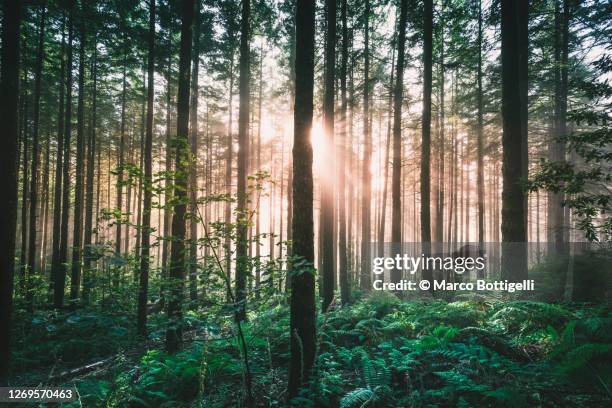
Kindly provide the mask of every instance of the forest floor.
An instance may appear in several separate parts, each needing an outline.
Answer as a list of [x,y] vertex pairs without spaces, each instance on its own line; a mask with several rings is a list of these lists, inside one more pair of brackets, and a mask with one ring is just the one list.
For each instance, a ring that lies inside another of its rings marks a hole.
[[[531,301],[503,301],[483,298],[447,301],[401,301],[389,294],[376,294],[319,316],[317,364],[312,387],[292,402],[294,406],[341,407],[516,406],[612,406],[612,305],[576,303],[553,304]],[[19,340],[14,353],[13,384],[22,386],[35,384],[75,386],[80,400],[63,406],[222,407],[244,407],[244,367],[230,310],[220,303],[195,306],[184,315],[187,326],[183,351],[170,356],[163,351],[165,319],[161,312],[149,318],[149,340],[144,342],[136,336],[132,309],[118,308],[119,304],[86,308],[71,312],[40,311],[31,319],[18,318],[14,336]],[[289,343],[289,315],[284,299],[280,296],[252,304],[248,322],[243,325],[247,343],[256,407],[285,407]]]

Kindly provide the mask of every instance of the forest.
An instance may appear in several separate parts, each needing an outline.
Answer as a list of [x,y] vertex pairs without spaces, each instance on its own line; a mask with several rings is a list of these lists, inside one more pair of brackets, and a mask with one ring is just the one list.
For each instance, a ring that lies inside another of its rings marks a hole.
[[[75,397],[58,405],[66,407],[592,407],[612,406],[612,5],[602,0],[5,0],[1,1],[0,136],[0,386],[72,389]],[[57,406],[58,402],[22,398],[7,406]],[[450,260],[451,267],[425,267],[427,257]],[[400,258],[422,262],[402,270]],[[478,269],[467,266],[475,257]]]

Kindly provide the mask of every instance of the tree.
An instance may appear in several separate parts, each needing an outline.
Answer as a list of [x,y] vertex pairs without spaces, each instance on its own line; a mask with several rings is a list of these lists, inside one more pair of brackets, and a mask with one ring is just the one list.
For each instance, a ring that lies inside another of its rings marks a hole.
[[[423,28],[424,32],[423,59],[423,99],[422,122],[421,159],[421,172],[420,176],[421,190],[421,233],[422,251],[425,255],[430,253],[431,232],[430,211],[430,173],[431,135],[431,105],[432,83],[432,48],[433,4],[433,0],[424,0]],[[432,280],[432,271],[428,269],[423,271],[423,278],[430,281]]]
[[79,86],[77,100],[77,135],[76,158],[75,181],[75,200],[73,224],[73,243],[72,250],[70,300],[74,308],[79,296],[82,254],[83,214],[83,184],[84,154],[84,112],[85,60],[85,44],[86,40],[85,27],[85,22],[83,18],[83,14],[84,10],[82,9],[81,20],[79,25],[80,29],[79,68]]
[[184,280],[185,270],[186,206],[189,168],[189,107],[190,73],[192,50],[192,36],[194,16],[194,0],[182,0],[182,11],[181,34],[179,56],[179,68],[177,106],[177,127],[175,165],[175,184],[173,198],[172,237],[170,256],[170,287],[167,312],[169,321],[166,333],[166,349],[171,353],[178,351],[182,344],[183,327],[182,316]]
[[[37,60],[35,65],[33,123],[32,146],[32,157],[30,183],[30,203],[28,243],[28,272],[30,275],[35,274],[37,249],[36,250],[37,238],[38,183],[39,163],[39,145],[40,113],[40,102],[42,75],[42,69],[44,58],[44,44],[46,13],[47,11],[46,2],[41,5],[38,39]],[[27,293],[28,306],[30,313],[33,309],[33,295],[31,278],[28,278],[26,287]]]
[[147,78],[147,100],[146,129],[144,145],[144,186],[143,203],[141,244],[138,308],[137,325],[139,335],[146,336],[147,307],[149,276],[151,218],[152,186],[152,155],[153,133],[154,74],[155,62],[155,0],[150,0],[148,43]]
[[[320,233],[322,266],[321,270],[323,287],[322,310],[326,311],[333,299],[335,274],[334,256],[334,180],[330,177],[322,177],[321,198],[321,229]],[[326,0],[326,27],[327,25],[325,52],[325,85],[323,109],[323,120],[327,146],[334,147],[334,119],[335,97],[335,60],[336,38],[336,0]],[[323,174],[334,174],[334,158],[330,155],[325,159]]]
[[310,133],[312,127],[313,105],[314,67],[315,0],[297,0],[296,13],[295,95],[294,119],[293,176],[293,211],[292,228],[293,232],[291,292],[290,299],[290,358],[288,392],[289,399],[297,396],[300,388],[308,384],[315,357],[316,347],[314,244],[313,196],[312,160],[313,156]]
[[18,114],[20,43],[21,1],[5,1],[2,5],[3,16],[1,42],[2,46],[1,53],[0,86],[2,97],[0,103],[0,117],[4,130],[0,142],[0,167],[2,176],[0,184],[4,197],[0,202],[1,247],[0,252],[0,323],[3,327],[0,331],[0,386],[8,385],[8,374],[10,358],[13,300],[14,255],[15,243],[15,229],[17,214],[17,167],[15,158],[18,154]]
[[509,280],[520,281],[527,278],[527,258],[524,245],[527,239],[526,228],[526,195],[522,182],[527,176],[525,166],[527,158],[525,151],[527,140],[527,62],[528,42],[527,38],[528,10],[528,0],[501,0],[502,72],[502,112],[503,132],[502,137],[503,157],[502,174],[503,180],[502,203],[502,241],[504,245],[502,249],[502,276]]
[[[401,175],[402,153],[401,135],[403,88],[403,79],[405,59],[405,52],[408,0],[402,0],[400,4],[399,30],[398,37],[398,45],[395,83],[393,93],[393,110],[394,114],[393,125],[393,154],[392,177],[392,221],[391,242],[398,243],[402,241],[401,232]],[[402,275],[400,270],[394,269],[392,272],[391,282],[400,282]]]
[[68,238],[70,199],[70,179],[71,147],[70,147],[72,131],[72,91],[73,75],[72,71],[73,61],[74,9],[74,0],[71,0],[68,5],[68,31],[66,85],[66,103],[63,136],[63,153],[62,178],[62,202],[60,231],[59,262],[58,272],[54,286],[54,304],[55,308],[59,308],[63,307],[65,291],[65,282],[67,270]]
[[347,90],[348,58],[348,40],[347,7],[347,0],[341,0],[342,40],[340,78],[341,105],[340,112],[340,123],[341,123],[339,147],[338,161],[338,195],[339,199],[338,206],[338,213],[339,223],[338,234],[339,282],[342,304],[345,305],[350,302],[350,296],[348,276],[347,222],[346,207],[346,180],[347,132],[347,111],[348,107]]
[[237,215],[236,226],[237,230],[236,247],[236,319],[240,321],[246,319],[246,302],[248,267],[247,250],[248,246],[247,237],[249,218],[247,204],[247,174],[249,151],[249,144],[248,131],[250,112],[250,87],[249,83],[250,69],[249,29],[250,9],[250,0],[242,0],[239,75],[239,106],[238,129],[238,144],[239,148],[237,160],[238,164],[237,171]]
[[483,120],[484,108],[483,104],[482,71],[482,62],[483,58],[482,53],[483,40],[482,13],[482,0],[478,0],[478,36],[477,40],[478,44],[477,79],[477,184],[478,206],[478,241],[481,246],[484,242],[484,211],[485,206],[484,189],[484,125]]
[[363,126],[364,142],[364,148],[362,170],[362,199],[361,240],[361,275],[360,286],[362,290],[369,290],[371,285],[370,263],[371,241],[371,170],[370,170],[372,150],[372,143],[370,129],[370,111],[369,107],[370,99],[370,84],[369,71],[370,67],[369,44],[369,37],[370,1],[365,0],[364,15],[365,22],[364,33],[364,77],[363,110],[364,122]]

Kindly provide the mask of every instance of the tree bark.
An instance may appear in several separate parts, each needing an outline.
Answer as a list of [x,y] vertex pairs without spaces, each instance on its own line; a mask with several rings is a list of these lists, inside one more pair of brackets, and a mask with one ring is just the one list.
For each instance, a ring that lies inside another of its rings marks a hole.
[[[424,0],[425,6],[423,19],[424,37],[423,62],[424,67],[423,88],[422,134],[421,153],[421,172],[420,176],[421,190],[421,231],[422,253],[426,255],[430,253],[431,243],[430,202],[430,165],[431,143],[431,105],[432,83],[432,37],[433,15],[433,0]],[[432,270],[423,270],[423,279],[432,281]]]
[[2,326],[0,333],[0,385],[4,386],[8,385],[9,364],[10,360],[13,294],[15,232],[17,209],[17,172],[16,159],[18,148],[17,144],[19,128],[18,121],[20,41],[21,1],[6,1],[2,3],[3,18],[1,44],[0,88],[2,97],[0,101],[0,117],[3,128],[3,135],[0,139],[0,167],[2,176],[0,180],[1,190],[5,196],[0,202],[0,232],[0,319]]
[[334,144],[335,77],[336,22],[336,0],[325,0],[326,12],[326,23],[325,66],[325,83],[323,107],[323,123],[328,155],[322,162],[321,193],[321,229],[320,233],[321,247],[321,270],[323,287],[322,310],[326,312],[333,299],[334,293],[334,215],[334,181],[331,175],[335,174],[335,162],[332,148]]
[[364,122],[363,127],[364,141],[364,148],[362,168],[362,203],[361,226],[361,264],[360,270],[361,274],[360,285],[361,289],[367,291],[371,288],[370,260],[371,244],[371,173],[370,169],[372,150],[372,143],[370,131],[370,112],[369,107],[370,97],[369,92],[370,88],[369,69],[369,30],[370,0],[365,0],[364,16],[365,20],[364,35],[364,77],[363,110]]
[[143,185],[144,189],[143,203],[141,245],[139,286],[138,309],[137,324],[138,334],[144,337],[147,333],[146,327],[150,253],[150,247],[152,187],[152,152],[154,101],[154,80],[155,58],[155,18],[156,9],[155,0],[150,0],[149,9],[150,7],[149,22],[147,74],[147,100],[146,129],[144,145],[144,181]]
[[169,320],[166,335],[166,347],[169,353],[174,353],[182,347],[183,322],[182,310],[185,267],[186,208],[189,168],[188,164],[189,152],[188,142],[189,128],[189,109],[190,73],[192,50],[192,35],[194,16],[194,0],[182,0],[182,12],[181,35],[179,57],[179,73],[177,107],[177,132],[175,168],[176,177],[173,197],[172,238],[170,256],[170,286],[167,311]]
[[527,59],[528,43],[527,39],[528,7],[528,0],[501,0],[502,72],[502,111],[503,133],[502,137],[503,157],[502,174],[503,180],[502,203],[502,241],[504,245],[502,249],[502,277],[511,281],[521,281],[527,278],[527,261],[524,244],[526,240],[526,195],[520,181],[526,176],[524,148],[527,136]]
[[247,203],[247,177],[249,150],[249,137],[248,133],[250,110],[250,86],[249,82],[250,70],[249,28],[250,12],[250,0],[242,0],[241,36],[240,41],[239,113],[238,124],[238,143],[239,149],[237,159],[238,163],[237,172],[237,211],[236,266],[236,320],[240,321],[246,319],[246,311],[247,279],[249,272],[249,263],[247,251],[248,247],[248,239],[247,234],[249,217]]
[[[290,302],[290,334],[291,338],[288,395],[290,399],[296,396],[300,388],[308,384],[315,358],[316,346],[314,253],[313,190],[312,161],[313,155],[310,139],[313,113],[315,6],[315,0],[297,0],[296,15],[295,105],[294,114],[293,179],[293,257],[294,261]],[[301,264],[295,265],[296,259]]]
[[[400,9],[396,73],[396,77],[393,92],[393,147],[392,182],[392,202],[391,241],[395,244],[400,243],[402,239],[402,221],[401,212],[402,206],[401,193],[401,177],[402,149],[401,136],[403,89],[403,82],[405,59],[405,49],[408,5],[408,0],[402,0],[400,4]],[[402,271],[398,269],[393,269],[391,279],[392,282],[400,282],[402,275]]]
[[79,296],[81,272],[82,252],[83,218],[83,192],[84,148],[84,109],[85,43],[86,39],[85,26],[82,20],[80,24],[79,72],[79,85],[77,100],[77,134],[76,157],[75,180],[75,200],[73,224],[73,240],[71,270],[71,279],[70,296],[71,306],[75,306]]

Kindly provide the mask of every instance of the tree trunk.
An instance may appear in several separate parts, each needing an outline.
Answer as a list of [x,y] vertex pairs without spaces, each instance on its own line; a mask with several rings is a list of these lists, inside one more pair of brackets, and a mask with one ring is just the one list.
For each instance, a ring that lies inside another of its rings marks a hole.
[[61,220],[62,192],[63,143],[64,119],[64,93],[65,89],[64,78],[66,69],[65,64],[65,31],[66,19],[64,15],[61,29],[62,35],[60,57],[59,93],[58,108],[58,115],[57,144],[55,170],[54,185],[53,222],[52,235],[52,251],[50,292],[55,293],[55,287],[60,275],[62,266],[60,260],[60,246],[61,236],[60,232]]
[[334,293],[334,212],[334,182],[333,177],[324,175],[335,175],[335,162],[332,148],[334,144],[334,124],[335,90],[336,11],[336,0],[325,0],[326,12],[326,33],[325,56],[325,84],[323,106],[323,123],[328,156],[324,158],[322,165],[321,192],[321,229],[319,233],[321,244],[321,269],[323,294],[322,299],[322,310],[326,312],[333,299]]
[[292,288],[290,302],[290,321],[291,351],[289,372],[288,395],[290,399],[296,396],[300,388],[308,384],[315,358],[316,348],[315,294],[314,257],[313,188],[312,163],[313,154],[310,139],[313,111],[314,61],[315,5],[314,0],[297,0],[296,17],[295,103],[294,116],[293,178],[293,260],[299,260],[299,265],[293,264]]
[[72,251],[70,300],[73,307],[78,300],[81,274],[83,222],[83,185],[84,155],[84,108],[85,44],[86,38],[84,22],[81,21],[80,26],[79,72],[79,85],[77,100],[77,134],[76,157],[75,182],[75,200],[73,224],[73,244]]
[[185,265],[186,205],[189,169],[188,161],[189,155],[188,139],[189,131],[189,109],[190,73],[192,50],[192,35],[194,15],[194,0],[182,0],[182,9],[181,37],[180,41],[177,110],[177,135],[175,167],[176,177],[175,182],[172,221],[172,235],[173,239],[171,243],[169,276],[170,284],[167,312],[169,321],[166,333],[166,347],[169,353],[174,353],[182,347],[183,323],[183,316],[182,312]]
[[246,301],[247,289],[246,285],[249,272],[249,263],[247,251],[248,245],[248,239],[247,235],[249,215],[247,205],[247,175],[249,151],[249,137],[248,133],[250,110],[250,88],[249,84],[250,66],[249,34],[250,28],[250,0],[242,0],[241,36],[240,41],[239,113],[238,124],[238,143],[239,149],[238,153],[237,182],[237,212],[236,264],[236,320],[240,321],[246,319]]
[[528,9],[528,0],[501,0],[501,26],[502,46],[501,50],[502,66],[502,110],[503,132],[502,141],[503,155],[502,230],[502,241],[504,245],[502,253],[502,278],[514,281],[521,281],[527,278],[527,261],[524,244],[526,240],[526,195],[521,184],[521,179],[526,176],[524,162],[528,158],[523,154],[527,136],[527,78],[526,74],[528,43],[527,39]]
[[1,190],[5,196],[0,202],[0,216],[2,228],[0,238],[1,245],[0,258],[0,319],[2,326],[0,333],[0,385],[4,386],[8,385],[8,374],[11,349],[11,328],[13,289],[15,237],[15,232],[17,209],[17,170],[15,158],[18,154],[17,142],[19,129],[18,120],[18,114],[20,43],[21,1],[7,1],[2,3],[3,19],[1,44],[2,44],[1,56],[0,87],[2,97],[0,103],[0,117],[3,128],[3,135],[0,139],[0,157]]
[[[421,173],[420,177],[421,189],[421,231],[422,253],[426,255],[430,253],[431,232],[430,213],[430,161],[431,139],[431,104],[432,82],[432,36],[433,14],[433,0],[424,0],[425,5],[423,18],[424,38],[423,61],[424,68],[423,87],[422,135],[421,154]],[[432,281],[432,271],[427,269],[423,271],[423,279]]]
[[[233,51],[229,62],[230,66],[229,74],[230,78],[229,87],[228,112],[228,129],[226,155],[225,184],[225,193],[227,197],[225,205],[225,223],[228,228],[230,226],[232,213],[231,208],[232,207],[230,198],[232,193],[232,179],[233,157],[233,143],[232,122],[233,104],[234,72],[234,56]],[[231,237],[229,233],[226,233],[224,245],[225,249],[225,271],[228,281],[231,281]],[[227,293],[226,297],[229,301],[231,294]]]
[[[403,82],[405,59],[405,49],[408,5],[408,0],[402,0],[400,4],[400,9],[396,73],[396,77],[393,92],[393,147],[392,182],[392,202],[391,241],[395,244],[400,243],[402,239],[402,221],[401,212],[402,206],[401,193],[401,177],[402,149],[401,136],[403,89]],[[393,269],[391,273],[391,282],[400,282],[402,275],[402,271],[398,269]]]
[[42,67],[44,59],[44,43],[46,12],[46,5],[43,1],[41,8],[38,42],[37,61],[35,66],[34,93],[32,148],[32,158],[30,182],[30,198],[28,259],[28,271],[29,275],[27,280],[26,287],[27,308],[31,313],[33,310],[33,292],[31,277],[35,272],[37,251],[36,247],[37,241],[37,223],[38,197],[37,193],[38,185],[39,149],[40,106]]
[[482,45],[483,39],[482,16],[482,0],[479,0],[478,7],[478,54],[477,77],[477,166],[477,178],[478,212],[478,242],[482,245],[484,241],[485,194],[484,190],[484,135],[483,112],[484,108],[483,103],[482,75]]
[[199,135],[197,110],[198,112],[198,79],[199,73],[200,33],[201,18],[200,15],[200,0],[195,0],[193,39],[193,56],[191,84],[191,111],[190,116],[191,124],[190,147],[191,147],[189,192],[190,196],[190,210],[191,216],[189,221],[190,227],[190,232],[189,237],[190,241],[189,256],[189,293],[191,302],[197,300],[197,274],[198,266],[197,253],[198,247],[197,243],[198,215],[197,199],[198,185],[197,173],[198,165],[198,141]]
[[148,37],[147,85],[147,100],[146,129],[144,145],[144,188],[141,243],[139,291],[137,324],[138,334],[144,337],[147,333],[146,327],[150,253],[150,247],[152,187],[152,150],[153,128],[154,90],[155,48],[155,14],[156,10],[155,0],[150,0],[149,30]]
[[69,10],[68,33],[68,45],[66,88],[66,103],[64,125],[64,129],[63,158],[64,162],[62,168],[62,204],[60,234],[59,265],[59,271],[58,278],[54,287],[54,304],[55,308],[63,308],[65,286],[66,266],[68,247],[68,229],[70,198],[70,144],[72,128],[72,84],[73,78],[72,74],[73,56],[72,46],[74,29],[73,24],[73,12],[74,2],[71,2]]
[[338,237],[338,253],[339,275],[339,282],[342,304],[347,305],[350,301],[350,292],[348,276],[347,224],[346,203],[346,157],[348,153],[347,138],[347,127],[350,126],[347,122],[347,110],[348,106],[347,91],[348,47],[347,0],[342,0],[341,4],[342,36],[341,62],[340,77],[341,99],[340,121],[341,125],[338,157],[339,161],[338,166],[338,195],[339,199],[338,204],[338,216],[339,220]]
[[364,40],[364,95],[363,93],[364,119],[363,129],[364,137],[364,148],[362,168],[362,189],[361,246],[361,266],[360,270],[361,274],[360,286],[362,290],[368,291],[371,287],[370,261],[371,243],[371,173],[370,169],[372,150],[372,143],[370,131],[370,112],[369,107],[370,97],[369,92],[370,88],[369,69],[369,30],[370,0],[365,0],[364,19],[365,17]]

